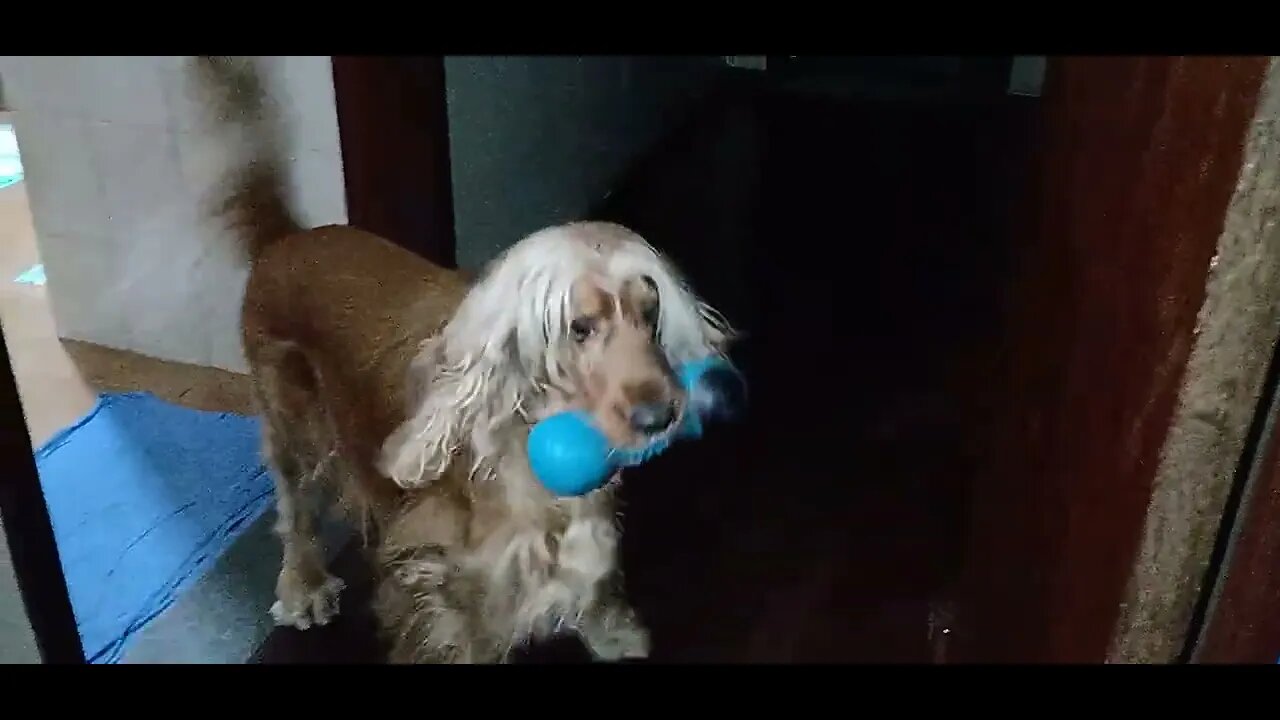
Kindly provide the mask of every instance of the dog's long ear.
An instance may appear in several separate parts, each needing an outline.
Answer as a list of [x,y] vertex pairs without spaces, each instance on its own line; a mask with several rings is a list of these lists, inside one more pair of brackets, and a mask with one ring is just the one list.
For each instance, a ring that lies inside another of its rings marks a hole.
[[535,390],[535,379],[543,374],[547,355],[546,291],[536,286],[538,281],[524,264],[505,256],[498,259],[471,290],[440,335],[424,344],[410,369],[413,377],[408,417],[383,445],[379,469],[403,488],[422,487],[443,474],[461,449],[469,451],[473,471],[499,449],[499,433],[521,413],[527,394]]
[[379,470],[403,488],[422,487],[445,472],[462,440],[465,408],[459,402],[467,373],[465,368],[449,367],[445,362],[441,340],[433,339],[423,344],[411,365],[408,378],[408,410],[406,418],[384,443],[379,461]]
[[666,259],[659,256],[659,271],[651,274],[659,294],[658,338],[672,363],[684,362],[727,351],[730,344],[738,337],[738,333],[721,313],[699,297],[672,264]]

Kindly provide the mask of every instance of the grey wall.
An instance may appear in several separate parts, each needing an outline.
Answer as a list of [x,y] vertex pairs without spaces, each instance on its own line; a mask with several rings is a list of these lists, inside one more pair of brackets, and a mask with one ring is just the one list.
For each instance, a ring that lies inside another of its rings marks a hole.
[[445,60],[458,263],[474,270],[517,239],[545,225],[579,218],[606,193],[628,165],[681,119],[690,101],[697,98],[724,67],[720,56],[690,57],[669,56],[505,57],[450,57]]
[[0,664],[20,664],[39,663],[40,659],[31,626],[21,597],[12,565],[3,527],[0,525]]

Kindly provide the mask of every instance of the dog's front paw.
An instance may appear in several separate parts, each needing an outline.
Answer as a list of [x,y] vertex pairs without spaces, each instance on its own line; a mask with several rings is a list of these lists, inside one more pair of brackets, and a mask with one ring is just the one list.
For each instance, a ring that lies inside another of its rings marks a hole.
[[318,587],[309,587],[293,578],[282,575],[277,586],[277,601],[270,607],[270,613],[276,624],[305,630],[314,625],[327,625],[339,612],[339,597],[346,584],[339,578],[328,575]]

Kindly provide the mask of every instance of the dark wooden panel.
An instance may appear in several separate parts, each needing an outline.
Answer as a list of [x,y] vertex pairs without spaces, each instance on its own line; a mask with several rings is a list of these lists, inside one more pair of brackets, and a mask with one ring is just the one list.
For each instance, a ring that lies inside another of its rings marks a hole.
[[378,234],[441,265],[455,267],[455,245],[443,58],[438,56],[333,56],[332,63],[350,224]]
[[1246,126],[1254,110],[1267,58],[1175,57],[1051,58],[1042,104],[1036,192],[1028,196],[1015,283],[1008,290],[1010,329],[1003,344],[1005,362],[990,386],[999,416],[986,468],[972,498],[972,533],[951,660],[1095,662],[1103,660],[1138,545],[1156,467],[1192,342],[1208,268],[1239,169]]
[[11,369],[7,348],[0,341],[0,517],[25,608],[35,634],[39,651],[44,663],[67,664],[83,664],[84,655],[66,585],[51,523],[37,472],[23,412]]
[[1249,493],[1248,501],[1239,517],[1239,528],[1225,563],[1220,592],[1196,650],[1195,661],[1202,663],[1275,663],[1280,661],[1280,570],[1280,423],[1267,440],[1263,467]]

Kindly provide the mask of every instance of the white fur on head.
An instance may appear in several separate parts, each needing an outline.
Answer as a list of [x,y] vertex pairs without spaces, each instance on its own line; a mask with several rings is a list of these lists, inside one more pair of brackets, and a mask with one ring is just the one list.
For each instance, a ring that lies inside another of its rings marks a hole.
[[380,469],[402,487],[420,487],[441,476],[459,450],[468,449],[473,459],[472,472],[493,472],[494,460],[525,427],[523,422],[549,402],[552,392],[574,394],[566,364],[572,357],[567,328],[573,319],[572,290],[576,281],[589,273],[608,283],[619,284],[628,277],[647,276],[653,280],[659,295],[658,339],[672,365],[720,352],[733,333],[721,315],[697,298],[672,266],[639,236],[619,226],[605,223],[577,223],[549,228],[530,235],[499,256],[471,290],[441,334],[425,343],[412,369],[420,386],[412,394],[409,416],[384,444]]

